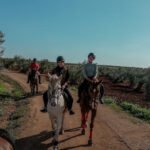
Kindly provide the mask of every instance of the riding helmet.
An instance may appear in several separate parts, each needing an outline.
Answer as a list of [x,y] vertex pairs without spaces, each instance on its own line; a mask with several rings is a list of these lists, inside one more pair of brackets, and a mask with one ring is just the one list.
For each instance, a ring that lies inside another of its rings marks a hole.
[[57,62],[64,61],[64,60],[63,56],[58,56],[57,58]]
[[32,60],[35,62],[38,60],[35,58]]
[[96,57],[95,54],[92,52],[88,54],[88,57],[92,56],[95,60]]

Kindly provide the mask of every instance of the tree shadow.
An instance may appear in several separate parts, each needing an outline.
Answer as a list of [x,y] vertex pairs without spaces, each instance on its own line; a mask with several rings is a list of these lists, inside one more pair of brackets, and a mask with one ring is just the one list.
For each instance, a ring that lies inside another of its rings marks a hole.
[[47,144],[41,143],[53,137],[53,133],[52,131],[50,132],[44,131],[39,134],[28,137],[23,138],[16,140],[16,150],[46,150],[53,145],[52,144],[52,143]]

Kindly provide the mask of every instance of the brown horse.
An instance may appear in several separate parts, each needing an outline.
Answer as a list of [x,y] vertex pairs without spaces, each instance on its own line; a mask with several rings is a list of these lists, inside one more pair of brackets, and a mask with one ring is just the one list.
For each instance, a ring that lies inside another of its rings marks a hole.
[[14,140],[13,139],[7,131],[3,129],[0,129],[0,150],[15,150]]
[[34,70],[32,70],[30,74],[30,84],[31,94],[34,95],[35,93],[35,89],[37,94],[38,92],[38,75],[36,71]]
[[91,111],[91,115],[90,132],[89,136],[88,145],[91,146],[92,144],[92,139],[94,123],[94,118],[95,120],[98,104],[101,100],[103,96],[104,92],[104,88],[102,84],[102,80],[98,80],[97,82],[92,82],[94,83],[87,81],[88,83],[87,82],[88,87],[82,91],[80,101],[81,113],[82,117],[81,120],[82,122],[81,123],[82,133],[84,136],[85,132],[86,124],[88,117],[89,112]]

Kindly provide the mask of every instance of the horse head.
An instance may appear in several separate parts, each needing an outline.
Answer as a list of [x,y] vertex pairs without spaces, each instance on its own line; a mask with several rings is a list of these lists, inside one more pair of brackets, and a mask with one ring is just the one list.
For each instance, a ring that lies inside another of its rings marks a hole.
[[50,102],[51,100],[51,105],[55,106],[56,104],[56,102],[62,93],[61,92],[61,82],[62,76],[60,76],[58,77],[55,73],[54,75],[48,74],[49,83],[48,84],[48,95]]
[[94,100],[95,101],[100,97],[101,93],[100,89],[101,91],[102,81],[103,80],[95,80],[97,81],[89,82],[89,86],[88,91],[89,98],[92,102]]

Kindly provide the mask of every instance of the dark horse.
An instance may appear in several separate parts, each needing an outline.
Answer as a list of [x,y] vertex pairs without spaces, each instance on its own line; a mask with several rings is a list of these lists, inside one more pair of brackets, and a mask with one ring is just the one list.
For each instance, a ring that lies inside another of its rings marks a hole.
[[34,95],[35,93],[35,89],[37,94],[38,92],[38,76],[36,71],[34,70],[33,69],[30,73],[30,79],[29,77],[30,81],[31,94]]
[[102,80],[98,80],[97,82],[92,82],[94,83],[87,81],[88,83],[87,82],[88,87],[82,91],[81,96],[80,104],[82,117],[82,121],[81,125],[82,131],[83,136],[85,134],[86,122],[87,121],[89,112],[91,111],[91,115],[90,132],[89,136],[88,145],[91,146],[92,144],[92,138],[94,123],[94,118],[95,120],[98,104],[101,100],[104,94],[104,88],[102,84]]
[[2,129],[0,129],[0,150],[15,150],[15,144],[14,140],[11,136],[6,130]]

